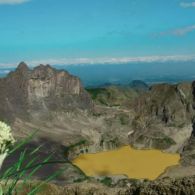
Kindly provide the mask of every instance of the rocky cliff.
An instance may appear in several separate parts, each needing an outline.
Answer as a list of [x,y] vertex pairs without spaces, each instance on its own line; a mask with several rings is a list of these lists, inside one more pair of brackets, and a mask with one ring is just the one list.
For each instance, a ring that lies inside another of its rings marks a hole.
[[154,85],[151,87],[149,92],[142,95],[135,103],[135,105],[138,115],[143,116],[143,117],[147,115],[148,116],[166,124],[171,126],[181,126],[192,121],[192,117],[194,113],[193,106],[193,101],[192,84],[190,83],[182,83],[180,84],[173,85],[167,84],[160,84]]
[[[118,86],[110,86],[105,88],[91,89],[88,90],[96,103],[108,108],[112,108],[112,114],[116,113],[115,118],[106,120],[112,125],[114,120],[116,121],[119,118],[123,127],[128,126],[128,132],[118,132],[118,134],[130,137],[129,138],[129,143],[135,147],[140,148],[155,148],[172,152],[181,152],[185,144],[191,136],[192,130],[192,124],[195,112],[194,109],[194,92],[193,84],[189,82],[190,83],[168,84],[157,84],[152,86],[147,90],[138,90],[128,86],[124,87]],[[117,114],[117,110],[121,112]],[[109,116],[111,116],[110,112]]]
[[[12,126],[14,136],[18,141],[31,134],[37,130],[37,133],[26,147],[31,151],[38,147],[42,146],[37,155],[40,159],[47,158],[51,153],[55,153],[55,158],[58,160],[65,159],[65,151],[67,146],[85,139],[90,141],[93,133],[93,126],[95,126],[95,119],[90,121],[88,116],[93,108],[93,103],[90,97],[83,87],[79,78],[71,75],[65,71],[57,70],[48,65],[40,65],[31,70],[24,62],[21,62],[15,71],[9,73],[7,77],[0,79],[0,120],[6,121],[8,123]],[[69,163],[68,167],[63,176],[63,182],[72,181],[76,178],[80,178],[80,172]],[[42,179],[58,170],[61,165],[52,165],[44,168],[35,174],[37,178]],[[3,170],[7,167],[11,167],[18,159],[21,153],[15,153],[5,160]]]
[[71,75],[65,71],[60,71],[52,68],[51,66],[47,65],[46,66],[42,65],[36,67],[32,70],[22,61],[14,72],[9,73],[7,77],[0,79],[0,91],[1,89],[0,98],[1,103],[0,106],[0,120],[6,120],[13,121],[16,117],[28,119],[28,118],[32,117],[46,114],[50,111],[68,111],[76,109],[89,110],[93,108],[92,102],[87,92],[83,88],[79,78]]
[[[181,154],[182,160],[181,158],[181,162],[184,166],[188,166],[191,165],[195,166],[195,121],[193,116],[193,119],[192,132],[190,137],[185,144]],[[192,91],[193,101],[192,105],[194,109],[195,107],[195,80],[192,84]]]
[[134,130],[134,134],[131,135],[130,139],[130,143],[140,146],[152,148],[165,149],[172,148],[174,152],[180,150],[185,142],[190,136],[192,131],[192,123],[194,115],[194,110],[193,106],[194,102],[193,92],[193,88],[191,83],[183,83],[174,85],[168,84],[161,84],[153,85],[148,92],[141,95],[134,103],[135,116],[132,122],[132,126]]
[[[195,83],[185,83],[172,85],[166,84],[160,84],[152,86],[149,90],[138,91],[129,87],[125,88],[117,86],[111,86],[104,89],[92,89],[88,90],[94,100],[94,105],[89,95],[84,89],[79,79],[65,71],[56,70],[48,65],[41,65],[31,70],[25,63],[21,63],[14,72],[9,73],[7,77],[0,79],[0,119],[11,123],[16,136],[23,136],[36,129],[39,129],[35,146],[45,143],[52,146],[44,148],[42,152],[46,155],[55,149],[55,153],[64,158],[64,151],[59,149],[60,148],[75,146],[73,151],[78,155],[84,152],[96,152],[102,150],[109,150],[129,143],[135,147],[144,148],[156,148],[173,152],[180,152],[182,156],[182,166],[195,165],[195,135],[192,126],[194,116],[195,88]],[[63,182],[71,182],[81,177],[74,167],[70,167],[70,172],[65,172],[63,178]],[[161,185],[155,183],[148,183],[146,189],[152,188],[150,186],[156,185],[155,189],[160,189]],[[8,166],[15,161],[15,157],[7,163],[4,163]],[[126,191],[125,194],[131,194],[131,191]],[[74,195],[74,188],[70,191]],[[41,176],[48,172],[47,169]],[[139,185],[135,190],[140,189]],[[137,191],[132,191],[135,195]],[[92,110],[94,112],[87,112]],[[143,187],[145,190],[145,183]],[[171,190],[173,185],[171,183]],[[80,145],[79,143],[85,143]]]

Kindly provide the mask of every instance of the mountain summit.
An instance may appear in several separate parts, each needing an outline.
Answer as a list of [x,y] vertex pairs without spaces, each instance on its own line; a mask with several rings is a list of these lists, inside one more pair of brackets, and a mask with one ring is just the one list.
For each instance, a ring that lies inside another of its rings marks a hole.
[[32,70],[22,61],[18,66],[15,71],[9,73],[7,77],[0,79],[0,88],[1,92],[0,97],[1,102],[0,109],[0,118],[4,120],[13,121],[15,117],[27,118],[38,113],[40,115],[48,113],[48,111],[68,111],[76,109],[88,110],[92,108],[92,103],[90,98],[88,94],[82,86],[80,79],[76,77],[71,75],[66,71],[57,70],[48,65],[40,65],[36,67]]

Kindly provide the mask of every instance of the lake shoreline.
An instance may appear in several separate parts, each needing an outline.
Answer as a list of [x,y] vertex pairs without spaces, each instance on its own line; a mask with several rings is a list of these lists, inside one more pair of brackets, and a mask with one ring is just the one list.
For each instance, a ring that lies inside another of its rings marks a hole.
[[[147,179],[154,180],[158,178],[161,174],[165,172],[168,167],[176,165],[179,165],[180,158],[179,154],[166,153],[162,151],[154,149],[148,149],[150,150],[144,149],[145,150],[135,149],[128,145],[129,146],[125,146],[115,149],[117,150],[104,151],[96,153],[81,154],[71,162],[80,168],[87,175],[91,176],[95,176],[102,175],[100,176],[114,175],[112,176],[121,175],[126,175],[130,178],[141,179]],[[107,170],[104,168],[101,169],[101,162],[103,167],[107,166]],[[120,173],[120,165],[123,165],[122,169]],[[98,158],[100,158],[100,162],[97,164]],[[87,166],[87,160],[91,161]],[[161,158],[161,162],[157,161]],[[126,163],[125,160],[129,160]],[[141,175],[143,171],[143,177]],[[147,176],[148,173],[151,176]],[[119,154],[121,151],[122,155]],[[110,160],[111,164],[109,166]],[[152,165],[150,168],[150,164]],[[111,159],[109,160],[108,157]],[[95,162],[94,159],[92,159],[95,158]],[[124,169],[125,166],[125,171]]]

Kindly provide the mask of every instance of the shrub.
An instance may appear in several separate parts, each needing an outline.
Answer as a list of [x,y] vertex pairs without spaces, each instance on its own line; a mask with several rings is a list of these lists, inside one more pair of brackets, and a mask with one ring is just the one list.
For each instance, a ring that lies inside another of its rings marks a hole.
[[108,177],[106,177],[101,180],[100,181],[101,183],[107,186],[111,187],[112,185],[112,178]]

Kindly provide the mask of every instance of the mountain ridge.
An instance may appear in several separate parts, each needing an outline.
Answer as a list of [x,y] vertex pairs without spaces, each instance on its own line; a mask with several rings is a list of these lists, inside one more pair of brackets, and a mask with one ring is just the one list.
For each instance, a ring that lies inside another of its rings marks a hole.
[[20,116],[26,118],[33,112],[37,113],[37,112],[45,114],[49,110],[53,111],[58,110],[72,110],[76,108],[85,110],[84,109],[88,110],[93,108],[92,102],[88,94],[84,89],[81,83],[79,78],[71,75],[66,71],[55,70],[51,66],[47,65],[40,65],[31,70],[23,61],[18,66],[15,71],[10,72],[6,78],[0,79],[0,88],[3,93],[1,93],[0,97],[2,104],[0,107],[0,117],[2,118],[6,115],[8,119],[14,120],[14,115]]
[[[178,171],[182,177],[191,175],[194,173],[187,167],[195,165],[194,150],[194,132],[192,127],[194,117],[195,83],[163,84],[158,84],[150,86],[147,90],[138,90],[135,88],[119,86],[106,86],[102,89],[91,89],[85,90],[79,78],[71,75],[66,71],[56,70],[48,65],[40,65],[31,70],[24,62],[21,62],[15,71],[10,72],[7,77],[0,79],[0,100],[2,103],[0,106],[0,119],[8,122],[12,126],[14,135],[18,140],[31,134],[33,130],[38,130],[36,136],[29,148],[42,144],[51,146],[43,148],[41,155],[45,156],[52,151],[56,151],[56,157],[64,158],[64,148],[69,151],[66,157],[70,160],[76,157],[82,153],[92,153],[114,149],[124,145],[131,145],[136,148],[145,149],[151,149],[153,148],[173,153],[177,152],[181,154],[181,165],[172,169],[167,171],[165,175],[172,176]],[[69,165],[68,173],[66,171],[59,182],[71,183],[76,179],[84,178],[73,166]],[[16,157],[14,157],[6,163],[7,167],[12,162],[14,162]],[[42,175],[48,174],[48,170],[45,170]],[[141,86],[147,87],[142,81]],[[187,171],[183,172],[185,166]],[[37,177],[41,179],[40,174]]]

